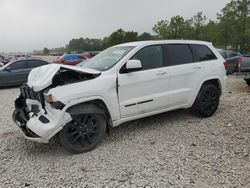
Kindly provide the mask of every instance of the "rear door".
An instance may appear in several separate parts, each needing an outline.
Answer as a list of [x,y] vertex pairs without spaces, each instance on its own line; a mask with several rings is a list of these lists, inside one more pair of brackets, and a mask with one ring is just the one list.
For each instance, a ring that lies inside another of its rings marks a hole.
[[188,44],[169,44],[164,46],[164,50],[165,60],[168,67],[167,71],[169,74],[169,88],[168,86],[169,92],[169,107],[174,108],[180,107],[189,104],[193,97],[197,88],[204,74],[204,67],[201,62],[195,62],[193,52]]
[[119,100],[121,117],[124,118],[154,111],[162,109],[167,107],[168,99],[167,91],[168,89],[168,73],[164,65],[162,49],[162,45],[151,45],[153,46],[148,46],[138,51],[131,59],[136,59],[141,61],[142,65],[142,70],[137,71],[128,73],[123,73],[122,68],[118,76],[118,85],[119,83],[118,92]]

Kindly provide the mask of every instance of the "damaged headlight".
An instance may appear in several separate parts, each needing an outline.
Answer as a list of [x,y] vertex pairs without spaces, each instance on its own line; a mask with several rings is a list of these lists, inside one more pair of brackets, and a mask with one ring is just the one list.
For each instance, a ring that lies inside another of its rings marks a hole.
[[53,97],[50,93],[49,95],[44,95],[46,102],[51,103],[53,103]]
[[54,103],[53,98],[53,97],[50,93],[49,95],[46,95],[44,96],[46,101],[50,104],[53,108],[61,110],[64,108],[65,104],[63,104],[63,103],[59,101],[55,101]]

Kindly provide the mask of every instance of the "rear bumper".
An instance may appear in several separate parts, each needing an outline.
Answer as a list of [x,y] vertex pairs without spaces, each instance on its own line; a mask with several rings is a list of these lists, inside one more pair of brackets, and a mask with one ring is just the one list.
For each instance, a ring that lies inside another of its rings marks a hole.
[[46,109],[47,112],[43,109],[41,104],[37,101],[28,99],[25,99],[21,97],[19,97],[15,102],[15,109],[13,113],[13,120],[18,126],[22,131],[23,134],[26,139],[34,141],[40,143],[48,143],[50,138],[51,138],[55,135],[61,130],[63,126],[71,120],[71,116],[70,115],[59,110],[53,109]]

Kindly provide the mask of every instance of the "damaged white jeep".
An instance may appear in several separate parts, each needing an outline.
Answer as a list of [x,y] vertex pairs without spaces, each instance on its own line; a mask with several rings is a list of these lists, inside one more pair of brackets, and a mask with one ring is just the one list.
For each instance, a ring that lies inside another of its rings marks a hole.
[[125,122],[181,108],[190,109],[195,114],[202,117],[208,117],[213,115],[217,109],[226,78],[226,72],[223,64],[224,60],[211,43],[196,41],[146,41],[140,42],[128,43],[112,47],[104,51],[80,67],[67,66],[55,64],[48,65],[33,69],[29,75],[27,84],[20,87],[20,95],[15,102],[15,110],[13,114],[13,120],[21,129],[27,139],[42,143],[48,143],[51,138],[57,135],[63,147],[72,153],[80,153],[92,150],[102,141],[106,131]]

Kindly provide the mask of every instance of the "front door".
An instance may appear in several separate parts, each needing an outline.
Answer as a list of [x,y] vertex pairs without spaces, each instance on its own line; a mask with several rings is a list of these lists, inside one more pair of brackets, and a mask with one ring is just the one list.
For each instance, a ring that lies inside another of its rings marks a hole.
[[141,61],[142,65],[142,70],[137,71],[128,73],[119,72],[118,77],[118,85],[119,83],[118,92],[121,117],[124,118],[146,113],[162,109],[167,107],[168,101],[168,72],[164,66],[162,49],[162,45],[152,45],[144,48],[138,51],[131,59],[136,59]]

